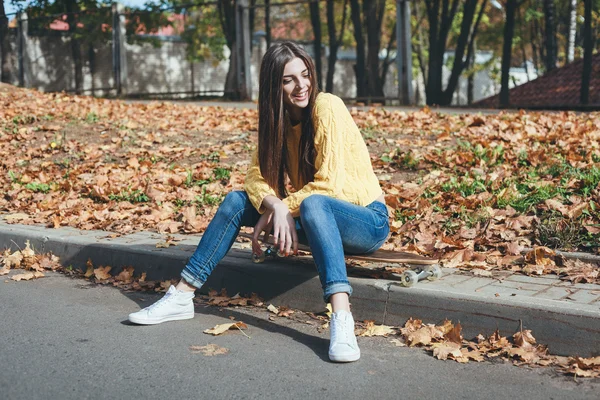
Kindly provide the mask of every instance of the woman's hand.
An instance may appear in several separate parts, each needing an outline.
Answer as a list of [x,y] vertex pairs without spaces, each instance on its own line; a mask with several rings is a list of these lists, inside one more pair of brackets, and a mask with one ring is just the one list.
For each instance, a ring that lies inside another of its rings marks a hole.
[[273,210],[272,225],[275,244],[279,246],[279,251],[287,256],[292,252],[297,255],[298,239],[295,226],[295,222],[287,206],[282,201],[274,206]]
[[295,227],[295,222],[287,206],[279,199],[273,196],[268,196],[263,200],[263,204],[268,210],[263,214],[254,228],[253,241],[253,251],[257,254],[261,254],[260,244],[258,242],[258,238],[261,232],[265,231],[265,236],[264,241],[267,242],[270,233],[273,232],[275,243],[279,248],[279,252],[288,256],[293,250],[293,254],[297,254],[298,239]]
[[263,231],[265,232],[263,242],[268,242],[268,238],[271,232],[272,228],[272,220],[273,212],[270,210],[266,210],[261,216],[259,220],[255,226],[252,238],[252,249],[254,254],[261,255],[262,251],[261,246],[258,240],[259,236]]

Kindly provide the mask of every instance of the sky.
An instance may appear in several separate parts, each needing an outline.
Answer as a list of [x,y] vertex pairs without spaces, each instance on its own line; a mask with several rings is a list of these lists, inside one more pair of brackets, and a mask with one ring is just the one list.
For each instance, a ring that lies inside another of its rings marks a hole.
[[[144,3],[148,0],[122,0],[119,2],[126,6],[133,7],[140,7],[144,5]],[[1,0],[4,2],[5,10],[7,14],[11,14],[17,11],[17,9],[11,5],[11,1],[9,0]]]

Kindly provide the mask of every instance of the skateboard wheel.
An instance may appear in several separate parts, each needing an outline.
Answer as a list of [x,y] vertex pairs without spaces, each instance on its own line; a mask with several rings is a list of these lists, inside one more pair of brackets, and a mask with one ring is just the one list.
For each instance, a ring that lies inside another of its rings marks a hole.
[[257,253],[252,253],[252,259],[254,263],[262,263],[265,259],[265,255],[264,251],[261,255],[255,254]]
[[425,269],[430,275],[426,278],[431,281],[436,280],[442,277],[442,272],[440,266],[437,264],[429,266]]
[[405,272],[401,274],[401,282],[403,286],[407,287],[411,287],[415,285],[418,281],[418,274],[414,271],[410,270],[406,270]]

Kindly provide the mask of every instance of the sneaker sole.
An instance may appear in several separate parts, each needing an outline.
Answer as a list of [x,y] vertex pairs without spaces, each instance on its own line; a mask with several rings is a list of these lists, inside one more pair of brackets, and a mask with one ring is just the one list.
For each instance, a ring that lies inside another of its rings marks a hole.
[[336,356],[329,353],[329,357],[331,361],[336,362],[352,362],[356,361],[360,359],[360,352],[356,353],[347,355],[342,355]]
[[164,322],[180,320],[192,319],[194,316],[193,312],[192,314],[184,314],[172,316],[165,317],[158,319],[139,319],[134,316],[129,316],[129,321],[136,324],[143,325],[150,325],[159,324]]

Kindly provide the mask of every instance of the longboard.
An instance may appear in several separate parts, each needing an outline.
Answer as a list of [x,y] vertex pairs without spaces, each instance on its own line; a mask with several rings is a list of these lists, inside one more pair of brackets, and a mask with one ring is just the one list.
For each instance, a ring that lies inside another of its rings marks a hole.
[[[442,272],[437,260],[412,253],[387,250],[380,249],[372,253],[363,255],[345,254],[345,258],[351,260],[381,263],[408,264],[410,268],[400,274],[392,273],[386,274],[388,277],[399,278],[403,286],[412,286],[422,279],[434,280],[438,279],[442,276]],[[275,246],[273,237],[269,237],[269,242],[265,243],[267,247],[260,256],[253,253],[252,257],[254,262],[262,262],[266,259],[270,258],[285,257],[284,255],[279,255],[278,250]],[[310,246],[302,244],[298,244],[298,250],[311,254]],[[238,236],[251,240],[253,238],[251,234],[240,232]]]

